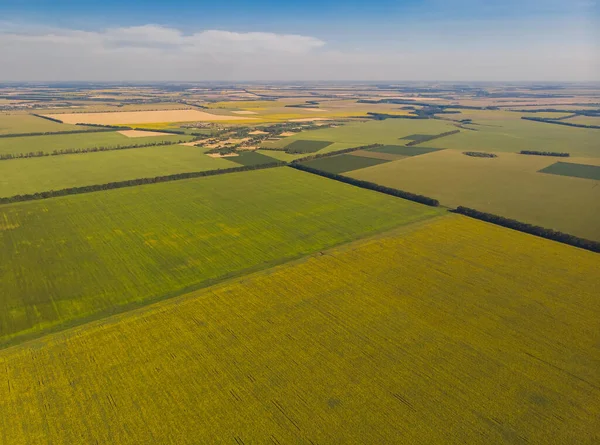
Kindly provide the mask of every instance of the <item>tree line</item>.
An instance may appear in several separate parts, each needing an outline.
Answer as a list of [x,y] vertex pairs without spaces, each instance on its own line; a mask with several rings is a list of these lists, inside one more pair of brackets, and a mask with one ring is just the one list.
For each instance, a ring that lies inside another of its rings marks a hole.
[[186,132],[182,130],[164,129],[159,129],[139,128],[131,128],[134,130],[140,131],[155,132],[159,132],[172,134],[181,135],[186,135]]
[[474,157],[491,158],[495,158],[498,156],[497,155],[493,153],[480,152],[466,151],[468,152],[463,152],[463,154],[469,156]]
[[409,146],[413,146],[436,139],[448,136],[455,134],[460,133],[460,130],[452,130],[454,131],[450,131],[435,135],[432,135],[418,139],[419,140],[414,140],[404,145]]
[[425,196],[383,186],[373,183],[352,178],[336,174],[313,168],[297,162],[292,162],[289,166],[296,169],[325,177],[331,179],[366,189],[375,191],[409,200],[423,204],[435,207],[439,206],[439,201]]
[[[179,135],[185,135],[189,134],[182,130],[137,128],[133,128],[128,126],[120,126],[96,124],[78,123],[74,125],[80,126],[95,127],[91,129],[71,130],[66,130],[46,132],[36,132],[18,133],[0,134],[0,138],[24,137],[39,136],[61,135],[74,134],[89,133],[108,132],[120,130],[133,130],[153,132],[160,132]],[[205,136],[201,133],[193,133],[193,132],[188,135],[200,137]]]
[[382,113],[372,112],[367,112],[368,116],[375,120],[398,119],[428,119],[428,117],[426,117],[415,115],[398,115]]
[[357,100],[357,103],[376,104],[389,104],[408,105],[412,106],[435,107],[443,110],[450,109],[484,110],[497,110],[499,107],[491,106],[483,107],[479,106],[453,105],[433,105],[429,102],[421,102],[416,100],[400,99],[389,98],[385,99],[380,99],[376,100],[370,99],[363,99]]
[[503,217],[496,215],[478,211],[470,208],[459,206],[453,212],[498,225],[530,234],[595,252],[600,252],[600,242],[585,239],[561,232],[521,222],[516,220]]
[[414,114],[423,118],[435,118],[435,114],[460,114],[460,111],[456,110],[449,110],[448,107],[440,105],[427,105],[429,106],[424,106],[420,109],[415,109],[413,112]]
[[56,150],[49,152],[40,151],[23,153],[9,154],[0,154],[0,161],[5,160],[29,158],[39,157],[54,156],[73,154],[77,154],[129,149],[157,146],[172,145],[186,142],[186,140],[180,140],[178,141],[162,141],[139,144],[120,146],[103,146],[83,148],[71,148]]
[[260,147],[260,150],[272,151],[276,151],[285,152],[286,150],[286,148],[284,147]]
[[521,119],[526,120],[545,123],[575,127],[581,128],[596,129],[600,129],[600,125],[592,125],[572,123],[564,121],[559,120],[555,120],[543,118],[533,117],[522,116]]
[[181,103],[185,105],[202,109],[209,109],[209,107],[202,105],[194,103],[192,103],[184,101],[178,101]]
[[31,113],[31,115],[57,123],[63,124],[63,121],[58,119],[53,118],[46,116],[34,113]]
[[[558,113],[566,113],[570,114],[568,117],[573,117],[579,115],[595,117],[600,116],[600,110],[588,109],[566,110],[562,109],[550,108],[540,109],[530,110],[526,109],[516,110],[511,110],[516,112],[537,113],[555,112]],[[562,118],[555,118],[555,120],[561,120],[567,117],[561,117]]]
[[180,180],[211,176],[254,170],[264,169],[278,167],[286,165],[284,161],[265,164],[253,165],[206,171],[182,173],[170,175],[147,178],[143,178],[85,186],[68,188],[59,190],[53,190],[31,194],[13,196],[0,198],[0,204],[6,204],[18,202],[37,200],[63,196],[80,194],[142,185],[159,183]]
[[[159,129],[145,128],[125,126],[120,126],[100,124],[78,123],[74,125],[84,126],[97,127],[107,129],[104,131],[113,130],[131,130],[151,132],[159,132],[180,135],[185,135],[189,134],[183,130],[165,129]],[[199,136],[206,136],[201,133],[193,133],[193,132],[188,135]]]
[[236,152],[239,147],[240,149],[240,144],[233,144],[235,145],[230,145],[222,147],[213,148],[206,151],[205,150],[205,154],[218,154],[222,155],[234,153]]
[[[461,111],[453,110],[449,110],[444,106],[436,106],[428,105],[423,107],[420,109],[414,109],[409,115],[402,115],[374,112],[367,112],[367,115],[373,119],[377,120],[394,119],[425,119],[436,118],[436,114],[459,114]],[[362,116],[355,116],[359,118]]]
[[113,131],[112,129],[102,128],[103,129],[81,130],[67,130],[52,132],[38,132],[18,133],[4,134],[0,134],[0,138],[25,137],[36,136],[59,135],[71,134],[88,133],[92,133]]
[[97,127],[101,128],[115,130],[132,130],[132,128],[128,126],[122,126],[110,125],[102,124],[82,123],[77,123],[74,125],[81,126]]
[[570,157],[570,153],[564,152],[547,152],[537,151],[527,150],[523,150],[519,152],[520,154],[529,155],[547,156],[560,157]]

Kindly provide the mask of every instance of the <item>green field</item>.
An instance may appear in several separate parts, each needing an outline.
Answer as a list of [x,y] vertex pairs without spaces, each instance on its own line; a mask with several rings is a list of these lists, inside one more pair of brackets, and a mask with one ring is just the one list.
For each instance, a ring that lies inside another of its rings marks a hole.
[[157,136],[133,138],[127,137],[115,131],[116,132],[101,132],[83,133],[60,135],[52,135],[6,138],[0,138],[0,154],[14,154],[34,152],[39,152],[50,153],[55,150],[62,150],[72,148],[77,149],[97,147],[112,147],[136,145],[141,145],[158,142],[169,141],[175,142],[180,140],[189,141],[193,136],[181,135]]
[[151,306],[0,351],[0,442],[13,445],[62,444],[384,444],[451,445],[532,444],[538,445],[595,444],[600,434],[600,411],[598,327],[600,316],[600,255],[456,215],[450,215],[318,254],[312,257]]
[[449,122],[440,120],[388,119],[381,121],[353,122],[342,126],[304,132],[275,142],[263,144],[266,146],[283,148],[292,141],[300,140],[330,141],[346,145],[336,147],[330,146],[318,153],[323,153],[327,151],[376,143],[398,145],[398,139],[415,133],[430,134],[437,134],[457,129]]
[[286,153],[295,154],[313,153],[323,149],[333,143],[328,141],[304,140],[296,140],[285,146]]
[[227,159],[238,164],[246,166],[250,166],[266,164],[272,163],[278,161],[278,160],[265,154],[258,153],[254,151],[240,151],[239,156],[228,158]]
[[368,149],[368,151],[392,154],[404,156],[416,156],[433,152],[441,150],[440,148],[430,148],[418,146],[409,146],[387,145],[383,145],[385,146]]
[[169,145],[91,153],[29,158],[0,161],[0,197],[4,197],[88,185],[101,184],[132,179],[161,176],[185,172],[202,171],[236,167],[240,165],[223,158],[212,158],[204,154],[203,148],[175,145]]
[[392,153],[383,153],[374,151],[366,150],[356,150],[351,152],[353,156],[356,156],[376,159],[380,159],[389,161],[403,159],[407,157],[405,156]]
[[413,141],[420,141],[422,142],[431,139],[432,135],[422,134],[414,134],[403,137],[398,139]]
[[309,161],[302,162],[303,165],[324,171],[337,174],[381,164],[389,161],[387,160],[371,158],[359,156],[354,156],[350,154],[343,154],[341,155],[321,158]]
[[0,279],[3,297],[0,301],[0,339],[6,340],[15,335],[41,332],[45,329],[102,313],[129,304],[141,304],[252,269],[259,269],[372,233],[440,214],[440,210],[333,181],[286,167],[215,176],[0,206]]
[[538,171],[541,173],[545,173],[566,176],[588,179],[600,180],[600,166],[581,164],[566,162],[558,162]]
[[[304,154],[289,154],[283,151],[269,150],[260,149],[255,151],[258,154],[262,154],[277,160],[288,162],[292,162],[294,160],[305,157],[307,156]],[[332,145],[337,145],[336,143]],[[350,147],[345,147],[348,148]]]
[[55,132],[62,131],[83,130],[90,127],[56,123],[52,121],[27,114],[12,114],[0,113],[0,135],[5,134],[16,134],[36,132]]
[[[439,200],[442,205],[451,207],[464,206],[552,229],[558,230],[585,238],[600,241],[600,189],[595,182],[576,178],[538,173],[542,169],[554,163],[555,158],[539,156],[526,156],[509,153],[498,153],[498,158],[478,158],[467,156],[456,150],[445,150],[420,156],[413,157],[351,172],[348,176],[431,197]],[[573,158],[573,162],[600,164],[598,159]]]
[[[592,129],[579,128],[522,120],[517,113],[501,112],[501,113],[480,111],[481,112],[463,115],[474,118],[474,125],[468,124],[474,131],[465,130],[459,133],[427,142],[428,146],[436,148],[446,148],[464,151],[506,152],[514,153],[524,150],[559,152],[569,152],[571,156],[582,157],[600,157],[600,131]],[[487,119],[486,113],[491,113]]]

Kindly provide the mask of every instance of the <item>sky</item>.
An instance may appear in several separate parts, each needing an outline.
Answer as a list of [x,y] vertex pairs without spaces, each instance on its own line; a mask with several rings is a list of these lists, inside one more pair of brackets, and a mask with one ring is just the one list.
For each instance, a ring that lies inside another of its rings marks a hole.
[[209,1],[199,0],[104,0],[100,2],[65,0],[0,0],[0,81],[315,81],[323,80],[387,81],[402,80],[445,81],[600,81],[600,0],[315,0],[293,1],[257,0]]

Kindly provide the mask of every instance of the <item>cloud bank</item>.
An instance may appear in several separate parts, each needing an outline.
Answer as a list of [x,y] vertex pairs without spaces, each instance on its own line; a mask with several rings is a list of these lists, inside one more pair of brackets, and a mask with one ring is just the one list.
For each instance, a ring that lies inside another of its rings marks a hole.
[[207,30],[186,34],[177,29],[153,24],[92,31],[58,28],[46,28],[0,23],[0,81],[55,80],[103,80],[110,81],[133,80],[141,81],[180,80],[409,80],[596,80],[600,71],[595,44],[586,42],[585,35],[578,45],[529,41],[517,46],[494,45],[492,49],[479,41],[472,44],[457,39],[443,40],[443,36],[435,36],[442,43],[435,45],[430,42],[420,46],[415,38],[378,48],[372,41],[368,49],[337,49],[318,37],[262,32],[235,32],[220,30]]

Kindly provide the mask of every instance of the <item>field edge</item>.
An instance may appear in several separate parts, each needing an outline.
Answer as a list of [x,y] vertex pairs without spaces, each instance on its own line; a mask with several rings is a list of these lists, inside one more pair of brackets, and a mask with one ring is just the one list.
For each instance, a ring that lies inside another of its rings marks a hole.
[[0,351],[22,346],[32,342],[41,341],[48,336],[64,335],[77,329],[83,329],[95,323],[103,324],[107,320],[117,317],[123,317],[139,311],[151,310],[158,305],[168,302],[176,304],[186,298],[193,298],[195,293],[211,288],[216,288],[245,280],[251,277],[303,262],[313,257],[324,255],[332,251],[342,251],[346,248],[351,249],[355,246],[396,233],[409,233],[421,227],[439,219],[455,217],[459,216],[440,209],[440,213],[431,215],[427,214],[421,216],[413,222],[406,224],[400,224],[392,228],[386,228],[367,233],[348,242],[343,242],[311,253],[282,258],[251,267],[226,274],[214,279],[208,279],[194,285],[188,286],[138,302],[132,302],[107,309],[88,316],[50,326],[34,332],[23,331],[13,336],[4,337],[4,340],[0,340]]

